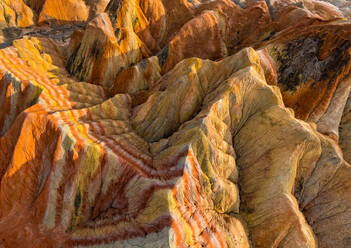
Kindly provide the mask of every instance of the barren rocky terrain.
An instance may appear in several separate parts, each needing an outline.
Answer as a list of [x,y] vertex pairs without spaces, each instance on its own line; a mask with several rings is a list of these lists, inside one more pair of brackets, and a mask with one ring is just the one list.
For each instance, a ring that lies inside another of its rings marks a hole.
[[44,0],[0,0],[0,248],[25,247],[43,248],[58,247],[163,248],[227,248],[351,248],[351,19],[351,2],[344,0]]

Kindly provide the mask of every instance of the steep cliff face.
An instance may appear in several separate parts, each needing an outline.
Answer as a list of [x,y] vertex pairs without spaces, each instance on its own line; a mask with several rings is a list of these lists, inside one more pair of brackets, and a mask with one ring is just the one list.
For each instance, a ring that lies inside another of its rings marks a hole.
[[0,1],[0,247],[178,247],[293,248],[300,247],[345,248],[351,246],[351,166],[350,120],[351,96],[351,27],[347,1],[284,0],[280,1],[240,0],[81,0],[58,1],[45,0],[27,1]]

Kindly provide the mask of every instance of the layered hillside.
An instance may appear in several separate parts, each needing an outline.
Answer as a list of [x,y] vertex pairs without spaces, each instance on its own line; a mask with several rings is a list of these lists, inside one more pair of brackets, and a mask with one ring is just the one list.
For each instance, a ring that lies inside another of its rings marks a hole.
[[346,248],[351,246],[351,56],[351,3],[340,0],[13,0],[0,0],[0,248],[40,247],[195,248],[205,247],[214,248]]

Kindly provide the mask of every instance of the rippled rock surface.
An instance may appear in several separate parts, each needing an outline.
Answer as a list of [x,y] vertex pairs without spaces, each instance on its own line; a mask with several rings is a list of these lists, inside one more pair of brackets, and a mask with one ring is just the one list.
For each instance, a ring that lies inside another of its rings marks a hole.
[[0,247],[107,247],[180,248],[184,247],[239,248],[346,248],[351,246],[351,115],[351,23],[349,19],[351,6],[347,1],[285,0],[26,0],[0,0]]

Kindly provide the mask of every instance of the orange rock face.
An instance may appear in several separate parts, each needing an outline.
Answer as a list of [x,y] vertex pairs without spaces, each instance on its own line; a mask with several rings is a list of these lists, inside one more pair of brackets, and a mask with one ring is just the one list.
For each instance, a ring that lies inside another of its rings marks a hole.
[[41,24],[51,22],[57,22],[62,24],[72,22],[79,22],[86,21],[88,17],[89,13],[88,8],[83,0],[63,0],[59,1],[53,0],[45,0],[40,8],[41,10],[38,19],[38,24]]
[[26,5],[24,1],[20,0],[4,0],[0,2],[0,27],[4,28],[5,27],[12,27],[16,26],[21,27],[25,27],[33,25],[33,13],[31,9]]
[[63,1],[53,0],[17,1],[5,0],[0,3],[0,247],[134,247],[285,248],[350,248],[351,194],[350,92],[351,88],[351,23],[348,18],[350,11],[346,1],[286,0],[279,1],[247,0],[71,0]]

